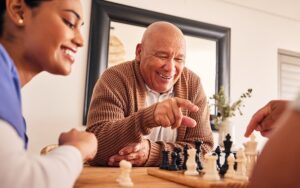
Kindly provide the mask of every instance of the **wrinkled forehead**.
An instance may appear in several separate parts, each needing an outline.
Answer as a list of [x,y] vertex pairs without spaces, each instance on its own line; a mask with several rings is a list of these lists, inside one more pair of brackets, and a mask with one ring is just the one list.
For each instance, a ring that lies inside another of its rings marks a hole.
[[149,35],[149,37],[144,40],[142,44],[144,49],[146,50],[153,51],[162,51],[179,54],[184,55],[185,55],[186,49],[186,43],[184,37],[181,35],[174,35],[166,33],[156,33],[158,34]]

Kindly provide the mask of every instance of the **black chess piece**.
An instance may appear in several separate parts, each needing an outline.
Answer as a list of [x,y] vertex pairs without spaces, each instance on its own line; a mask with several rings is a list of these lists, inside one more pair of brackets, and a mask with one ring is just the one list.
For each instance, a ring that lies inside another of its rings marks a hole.
[[217,146],[214,152],[215,152],[218,158],[217,157],[217,162],[216,160],[218,170],[220,170],[221,166],[220,161],[221,151],[220,146]]
[[184,159],[183,166],[182,164],[182,169],[186,170],[187,169],[186,164],[186,163],[188,159],[188,151],[187,153],[188,149],[189,149],[187,144],[185,144],[183,153]]
[[199,171],[203,169],[200,158],[201,154],[201,146],[203,143],[204,142],[200,140],[196,140],[195,143],[196,154],[195,159],[197,166],[197,171]]
[[180,155],[180,154],[182,150],[180,147],[175,147],[174,150],[177,154],[176,163],[178,170],[182,170],[182,159]]
[[162,153],[162,163],[161,161],[160,169],[168,170],[169,168],[169,151],[165,150],[163,150]]
[[172,171],[177,171],[178,169],[176,162],[178,157],[176,152],[174,150],[171,155],[171,159],[172,161],[170,165],[169,166],[169,170]]
[[228,134],[227,133],[226,138],[223,142],[224,144],[224,149],[225,147],[224,151],[225,155],[224,163],[221,168],[219,174],[220,172],[220,175],[224,176],[228,169],[228,166],[227,159],[231,152],[232,143],[230,134]]
[[[235,161],[234,164],[234,170],[237,170],[237,162]],[[234,157],[236,160],[236,151],[232,152],[234,156]]]

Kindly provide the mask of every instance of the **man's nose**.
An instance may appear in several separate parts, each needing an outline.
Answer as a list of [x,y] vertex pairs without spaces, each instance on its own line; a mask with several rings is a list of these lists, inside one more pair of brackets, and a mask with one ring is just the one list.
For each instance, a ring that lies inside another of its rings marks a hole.
[[173,58],[169,58],[171,59],[168,59],[164,65],[164,67],[163,68],[169,72],[171,72],[175,71],[175,60]]

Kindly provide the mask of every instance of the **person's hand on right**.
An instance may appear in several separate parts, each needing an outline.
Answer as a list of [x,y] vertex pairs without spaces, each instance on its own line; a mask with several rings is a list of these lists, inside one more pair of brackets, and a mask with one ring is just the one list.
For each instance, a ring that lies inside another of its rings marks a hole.
[[255,130],[260,132],[262,136],[267,137],[274,127],[274,123],[278,120],[281,115],[286,108],[289,101],[283,100],[272,100],[266,105],[255,113],[252,117],[250,122],[247,127],[245,134],[246,137],[249,137],[254,130]]
[[182,109],[185,109],[191,112],[197,112],[199,108],[188,100],[175,97],[173,98],[167,99],[163,101],[158,103],[155,109],[154,114],[154,119],[157,125],[164,127],[169,127],[170,125],[173,129],[177,128],[182,125],[189,127],[195,127],[197,123],[196,122],[195,120],[182,114]]
[[59,138],[59,145],[71,145],[77,148],[81,153],[84,162],[92,159],[95,157],[97,151],[97,147],[98,143],[96,138],[94,134],[87,132],[83,131],[79,131],[75,129],[73,129],[69,131],[61,134]]

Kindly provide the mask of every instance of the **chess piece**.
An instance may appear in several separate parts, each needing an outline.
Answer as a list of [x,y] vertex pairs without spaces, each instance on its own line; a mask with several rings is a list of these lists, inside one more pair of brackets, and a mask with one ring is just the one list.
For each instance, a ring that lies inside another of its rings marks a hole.
[[208,180],[220,180],[220,177],[217,170],[217,166],[216,163],[217,157],[216,155],[212,155],[206,154],[205,157],[206,162],[205,163],[205,173],[203,177],[203,179]]
[[[234,170],[237,170],[237,164],[236,160],[235,160],[234,165]],[[234,156],[235,159],[236,159],[236,153],[238,152],[234,151],[236,152],[232,152]]]
[[185,144],[184,149],[183,156],[184,154],[184,161],[182,167],[182,169],[186,170],[187,169],[186,164],[188,157],[188,149],[189,149],[187,144]]
[[162,153],[162,162],[160,166],[160,169],[168,170],[169,168],[169,151],[165,150],[163,150]]
[[116,181],[122,186],[127,187],[132,187],[133,185],[133,183],[130,177],[130,173],[132,168],[132,164],[129,162],[125,160],[121,160],[119,164],[121,171],[121,172]]
[[219,170],[221,168],[220,159],[221,155],[221,151],[220,146],[217,146],[215,150],[215,154],[216,153],[218,158],[217,159],[217,166]]
[[176,152],[174,150],[171,155],[171,159],[172,159],[171,165],[169,165],[169,170],[173,171],[177,171],[178,169],[176,162],[178,157]]
[[175,147],[174,150],[176,153],[177,154],[176,163],[178,170],[182,170],[183,169],[182,166],[182,159],[180,154],[182,150],[181,149],[180,147]]
[[228,169],[225,175],[225,178],[233,178],[235,174],[234,165],[235,159],[233,154],[230,154],[227,159],[228,167]]
[[196,154],[195,159],[197,166],[197,170],[199,171],[203,169],[200,158],[201,154],[201,146],[203,143],[204,142],[200,140],[196,140],[195,143]]
[[257,144],[258,144],[255,140],[256,136],[252,133],[250,137],[250,141],[247,142],[243,144],[245,148],[245,152],[247,163],[246,162],[247,166],[246,164],[247,175],[250,176],[255,163],[256,163],[257,155]]
[[227,134],[226,136],[226,140],[224,140],[224,145],[225,151],[224,149],[225,156],[224,163],[221,168],[220,171],[220,175],[223,176],[224,176],[228,168],[227,159],[231,152],[232,143],[230,134]]
[[187,169],[184,173],[184,175],[193,176],[193,175],[197,175],[200,173],[195,169],[197,169],[197,165],[195,161],[196,151],[194,148],[190,148],[192,149],[188,149],[188,156],[189,156],[187,161],[186,163]]
[[241,149],[240,148],[237,152],[236,157],[237,166],[237,170],[233,178],[235,179],[242,180],[248,180],[248,178],[246,174],[247,173],[246,170],[246,157],[243,150]]

